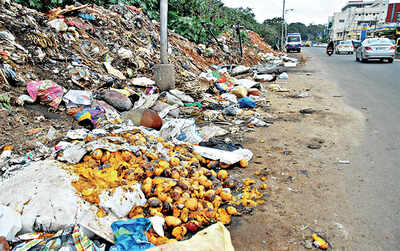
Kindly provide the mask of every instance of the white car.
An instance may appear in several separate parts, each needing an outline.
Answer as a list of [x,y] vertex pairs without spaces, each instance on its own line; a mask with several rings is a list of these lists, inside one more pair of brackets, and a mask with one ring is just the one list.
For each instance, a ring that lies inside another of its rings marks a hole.
[[353,44],[352,41],[348,40],[344,41],[340,41],[337,45],[335,49],[335,53],[338,54],[353,54],[354,50]]
[[393,63],[395,55],[395,45],[393,45],[392,41],[386,38],[371,38],[363,41],[361,45],[356,52],[356,61],[366,62],[371,59],[383,61],[387,59],[389,63]]

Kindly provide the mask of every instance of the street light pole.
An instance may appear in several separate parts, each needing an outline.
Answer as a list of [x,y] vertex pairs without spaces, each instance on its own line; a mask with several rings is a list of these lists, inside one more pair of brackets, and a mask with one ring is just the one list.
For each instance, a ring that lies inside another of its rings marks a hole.
[[281,36],[281,50],[283,50],[284,44],[283,46],[284,41],[283,43],[284,39],[284,33],[285,17],[285,0],[283,0],[283,5],[282,20],[282,26],[281,31],[282,29]]
[[160,91],[170,90],[175,88],[175,70],[174,65],[168,63],[168,0],[161,0],[160,3],[160,64],[154,65],[154,72],[155,82]]

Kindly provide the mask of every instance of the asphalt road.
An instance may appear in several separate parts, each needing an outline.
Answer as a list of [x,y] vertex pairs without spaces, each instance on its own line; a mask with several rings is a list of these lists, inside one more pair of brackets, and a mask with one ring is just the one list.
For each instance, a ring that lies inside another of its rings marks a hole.
[[355,55],[343,56],[334,55],[328,58],[324,48],[304,48],[305,57],[310,57],[311,65],[316,72],[331,81],[337,83],[346,103],[363,112],[366,117],[366,131],[362,146],[351,158],[351,168],[344,168],[346,189],[352,212],[355,217],[353,228],[357,231],[351,235],[354,239],[353,251],[377,251],[381,250],[388,251],[400,250],[400,60],[396,60],[393,64],[377,62],[365,63],[366,64],[355,62]]

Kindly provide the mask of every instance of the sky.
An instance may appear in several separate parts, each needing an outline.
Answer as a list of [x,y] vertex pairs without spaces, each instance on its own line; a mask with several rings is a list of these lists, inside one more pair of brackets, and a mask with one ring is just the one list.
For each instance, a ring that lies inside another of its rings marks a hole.
[[[328,24],[328,16],[332,16],[334,12],[339,11],[348,0],[286,0],[286,9],[295,9],[287,13],[287,19],[288,23],[297,22],[301,22],[307,24],[313,23],[316,24]],[[235,8],[242,7],[251,7],[256,16],[257,21],[262,22],[266,19],[277,17],[281,17],[282,15],[283,0],[221,0],[226,6]]]

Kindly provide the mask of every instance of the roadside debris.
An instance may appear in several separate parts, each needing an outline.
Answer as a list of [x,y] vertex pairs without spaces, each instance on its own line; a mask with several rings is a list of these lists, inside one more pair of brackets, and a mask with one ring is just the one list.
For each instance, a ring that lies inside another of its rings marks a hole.
[[[236,51],[229,56],[215,45],[197,45],[184,39],[172,31],[170,35],[171,61],[177,71],[177,89],[161,91],[155,86],[152,69],[159,57],[159,24],[149,19],[141,9],[121,4],[113,5],[108,9],[89,4],[56,9],[44,14],[9,2],[9,8],[0,9],[0,20],[2,24],[0,56],[0,112],[6,111],[2,120],[23,125],[34,144],[25,153],[18,143],[1,134],[0,177],[0,235],[5,237],[15,251],[66,247],[79,250],[105,250],[105,242],[116,242],[109,250],[122,251],[155,247],[149,250],[233,250],[229,232],[224,226],[230,224],[233,217],[238,217],[265,203],[262,199],[266,178],[258,180],[230,175],[231,169],[248,167],[253,155],[251,151],[242,147],[243,132],[271,125],[265,113],[271,106],[267,98],[269,90],[284,92],[289,91],[273,82],[290,77],[283,69],[297,64],[297,60],[273,51],[256,33],[249,31],[249,38],[253,45],[244,45],[244,54],[240,63]],[[227,33],[218,38],[227,50],[236,45],[232,36]],[[37,112],[33,115],[16,113],[29,108]],[[16,196],[9,196],[9,191],[13,191]]]

